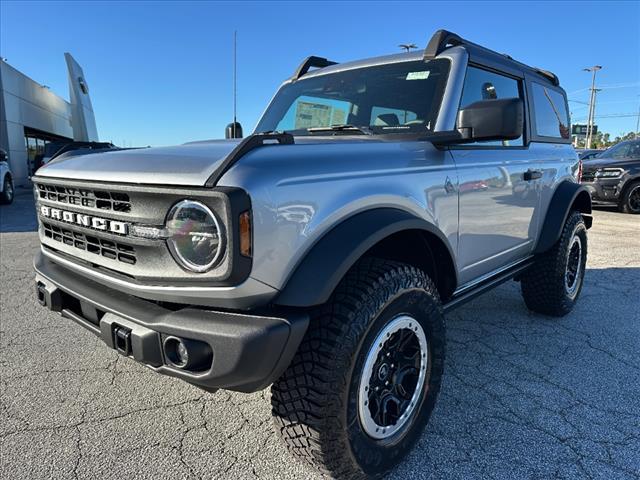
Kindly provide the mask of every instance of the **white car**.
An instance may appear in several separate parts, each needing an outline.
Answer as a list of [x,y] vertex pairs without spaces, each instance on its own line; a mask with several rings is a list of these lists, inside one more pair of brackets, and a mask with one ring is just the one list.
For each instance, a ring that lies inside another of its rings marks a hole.
[[0,204],[10,204],[13,202],[14,194],[14,187],[12,173],[8,161],[8,156],[5,150],[0,149]]

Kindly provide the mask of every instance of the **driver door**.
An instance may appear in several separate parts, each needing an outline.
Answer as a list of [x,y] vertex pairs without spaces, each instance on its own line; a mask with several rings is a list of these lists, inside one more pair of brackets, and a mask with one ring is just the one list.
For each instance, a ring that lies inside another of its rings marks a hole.
[[[528,255],[532,251],[536,229],[535,211],[539,202],[538,174],[536,161],[521,137],[515,140],[482,142],[450,147],[458,173],[459,218],[458,267],[460,284],[467,283]],[[460,109],[479,100],[520,97],[524,100],[522,80],[469,65],[465,81]]]

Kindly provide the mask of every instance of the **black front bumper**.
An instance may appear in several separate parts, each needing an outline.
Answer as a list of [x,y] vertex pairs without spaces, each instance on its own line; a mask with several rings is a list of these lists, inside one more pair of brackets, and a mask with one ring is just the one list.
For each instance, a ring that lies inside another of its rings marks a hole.
[[[156,372],[177,377],[210,391],[221,388],[246,392],[257,391],[267,386],[280,376],[292,359],[307,329],[308,315],[295,311],[280,311],[261,316],[207,310],[183,305],[164,306],[113,290],[73,273],[39,254],[35,259],[36,279],[36,294],[40,303],[83,326],[98,336],[110,347],[144,364]],[[212,355],[205,366],[196,371],[179,368],[167,358],[162,344],[170,337],[175,337],[197,344],[207,346]]]
[[605,203],[616,204],[618,203],[623,184],[619,179],[598,179],[597,181],[591,182],[584,182],[582,183],[589,192],[594,203]]

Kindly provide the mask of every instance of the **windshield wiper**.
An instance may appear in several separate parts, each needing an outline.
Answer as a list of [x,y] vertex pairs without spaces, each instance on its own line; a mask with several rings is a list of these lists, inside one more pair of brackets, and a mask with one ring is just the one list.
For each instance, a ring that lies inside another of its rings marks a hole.
[[318,132],[359,132],[365,135],[372,135],[372,131],[368,127],[351,125],[352,124],[337,124],[335,125],[306,128],[307,132],[313,133]]

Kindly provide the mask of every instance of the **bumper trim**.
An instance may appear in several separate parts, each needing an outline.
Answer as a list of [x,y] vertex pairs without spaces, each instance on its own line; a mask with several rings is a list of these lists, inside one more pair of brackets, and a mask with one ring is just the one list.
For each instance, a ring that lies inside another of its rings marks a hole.
[[131,295],[153,300],[177,303],[188,301],[198,305],[234,309],[248,309],[267,302],[277,294],[276,289],[251,277],[247,278],[243,283],[237,286],[174,286],[148,285],[137,283],[114,277],[87,267],[77,264],[42,247],[34,262],[38,263],[39,257],[44,256],[91,280],[111,288],[126,292]]
[[[267,386],[278,378],[290,363],[306,331],[309,321],[308,314],[292,310],[278,310],[263,316],[215,311],[185,306],[176,310],[164,308],[157,304],[108,288],[79,276],[42,256],[37,256],[35,264],[38,299],[44,291],[45,306],[76,322],[98,336],[111,348],[115,348],[114,333],[119,327],[130,331],[130,357],[159,373],[176,377],[210,391],[222,388],[246,392],[257,391]],[[192,371],[175,368],[163,356],[162,341],[167,335],[207,343],[213,351],[213,362],[206,371]],[[91,318],[83,314],[88,306],[95,309],[97,317]]]

